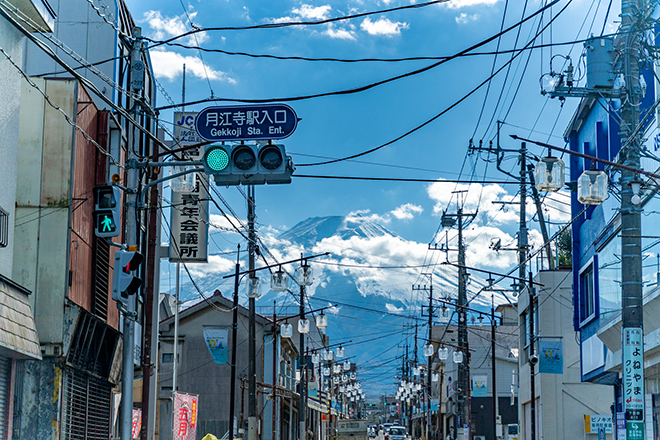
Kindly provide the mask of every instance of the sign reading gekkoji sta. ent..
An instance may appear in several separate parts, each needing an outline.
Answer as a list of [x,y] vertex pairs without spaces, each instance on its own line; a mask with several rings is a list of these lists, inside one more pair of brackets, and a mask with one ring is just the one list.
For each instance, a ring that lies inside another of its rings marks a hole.
[[219,106],[206,108],[200,112],[195,119],[194,124],[196,130],[200,137],[209,141],[272,140],[283,139],[289,136],[295,131],[298,119],[294,110],[286,104],[261,104],[259,105],[237,106]]

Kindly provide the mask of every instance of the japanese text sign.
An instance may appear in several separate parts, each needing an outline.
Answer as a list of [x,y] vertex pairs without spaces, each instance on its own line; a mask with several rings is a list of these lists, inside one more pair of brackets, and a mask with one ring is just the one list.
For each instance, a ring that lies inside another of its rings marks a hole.
[[643,336],[641,328],[624,328],[622,334],[623,339],[622,343],[623,347],[622,375],[624,408],[626,421],[627,440],[642,440],[644,436],[644,377],[643,354]]
[[174,401],[173,440],[196,440],[197,416],[197,410],[198,396],[178,393],[174,393]]
[[298,119],[293,109],[285,104],[260,104],[262,105],[209,107],[201,111],[197,116],[194,122],[195,128],[200,137],[209,141],[265,140],[282,139],[291,135],[296,128]]
[[603,430],[605,434],[610,434],[613,432],[612,427],[612,415],[585,415],[585,433],[590,434],[596,434]]
[[[185,191],[172,191],[172,213],[170,245],[170,262],[208,262],[208,199],[208,178],[203,172],[194,174],[195,185]],[[175,112],[174,117],[175,122],[174,135],[176,142],[175,148],[197,144],[204,141],[197,134],[192,125],[197,112]],[[203,147],[198,147],[182,152],[187,160],[200,160],[203,155]]]

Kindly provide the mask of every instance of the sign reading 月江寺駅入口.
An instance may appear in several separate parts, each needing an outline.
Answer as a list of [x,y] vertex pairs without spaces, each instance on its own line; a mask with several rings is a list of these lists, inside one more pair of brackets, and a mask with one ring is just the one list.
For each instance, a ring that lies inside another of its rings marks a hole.
[[283,139],[289,136],[295,131],[298,119],[296,114],[292,108],[284,104],[262,104],[246,106],[231,106],[209,107],[199,112],[194,122],[195,129],[201,138],[210,141],[268,140]]

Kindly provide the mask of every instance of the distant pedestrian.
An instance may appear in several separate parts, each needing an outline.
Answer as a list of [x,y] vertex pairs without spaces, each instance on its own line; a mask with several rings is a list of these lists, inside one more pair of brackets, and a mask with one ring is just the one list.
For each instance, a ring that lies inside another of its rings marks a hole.
[[451,426],[449,431],[446,437],[446,440],[455,440],[454,430],[453,426]]

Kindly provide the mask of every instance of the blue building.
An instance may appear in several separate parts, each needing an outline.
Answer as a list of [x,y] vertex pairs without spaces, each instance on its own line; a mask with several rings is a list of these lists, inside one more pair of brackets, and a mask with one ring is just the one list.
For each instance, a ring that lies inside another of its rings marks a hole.
[[[607,171],[610,181],[609,198],[599,206],[586,207],[577,201],[577,193],[572,193],[571,210],[573,219],[572,231],[574,330],[579,334],[582,381],[612,386],[613,421],[623,417],[620,387],[621,357],[621,250],[618,175],[617,170],[607,169],[601,164],[595,164],[595,168]],[[651,185],[644,185],[642,200],[643,301],[644,305],[646,421],[647,439],[658,438],[660,413],[654,415],[656,403],[660,406],[660,220],[660,199]],[[564,135],[571,150],[615,162],[621,146],[618,121],[620,117],[618,100],[592,97],[583,98]],[[653,114],[646,123],[644,135],[646,151],[642,156],[642,168],[647,171],[657,171],[660,163],[655,157],[660,146],[656,118]],[[652,66],[648,65],[641,71],[647,85],[641,108],[642,118],[656,100],[655,81]],[[572,155],[568,160],[570,165],[570,180],[575,183],[584,170],[592,167],[591,161]]]

